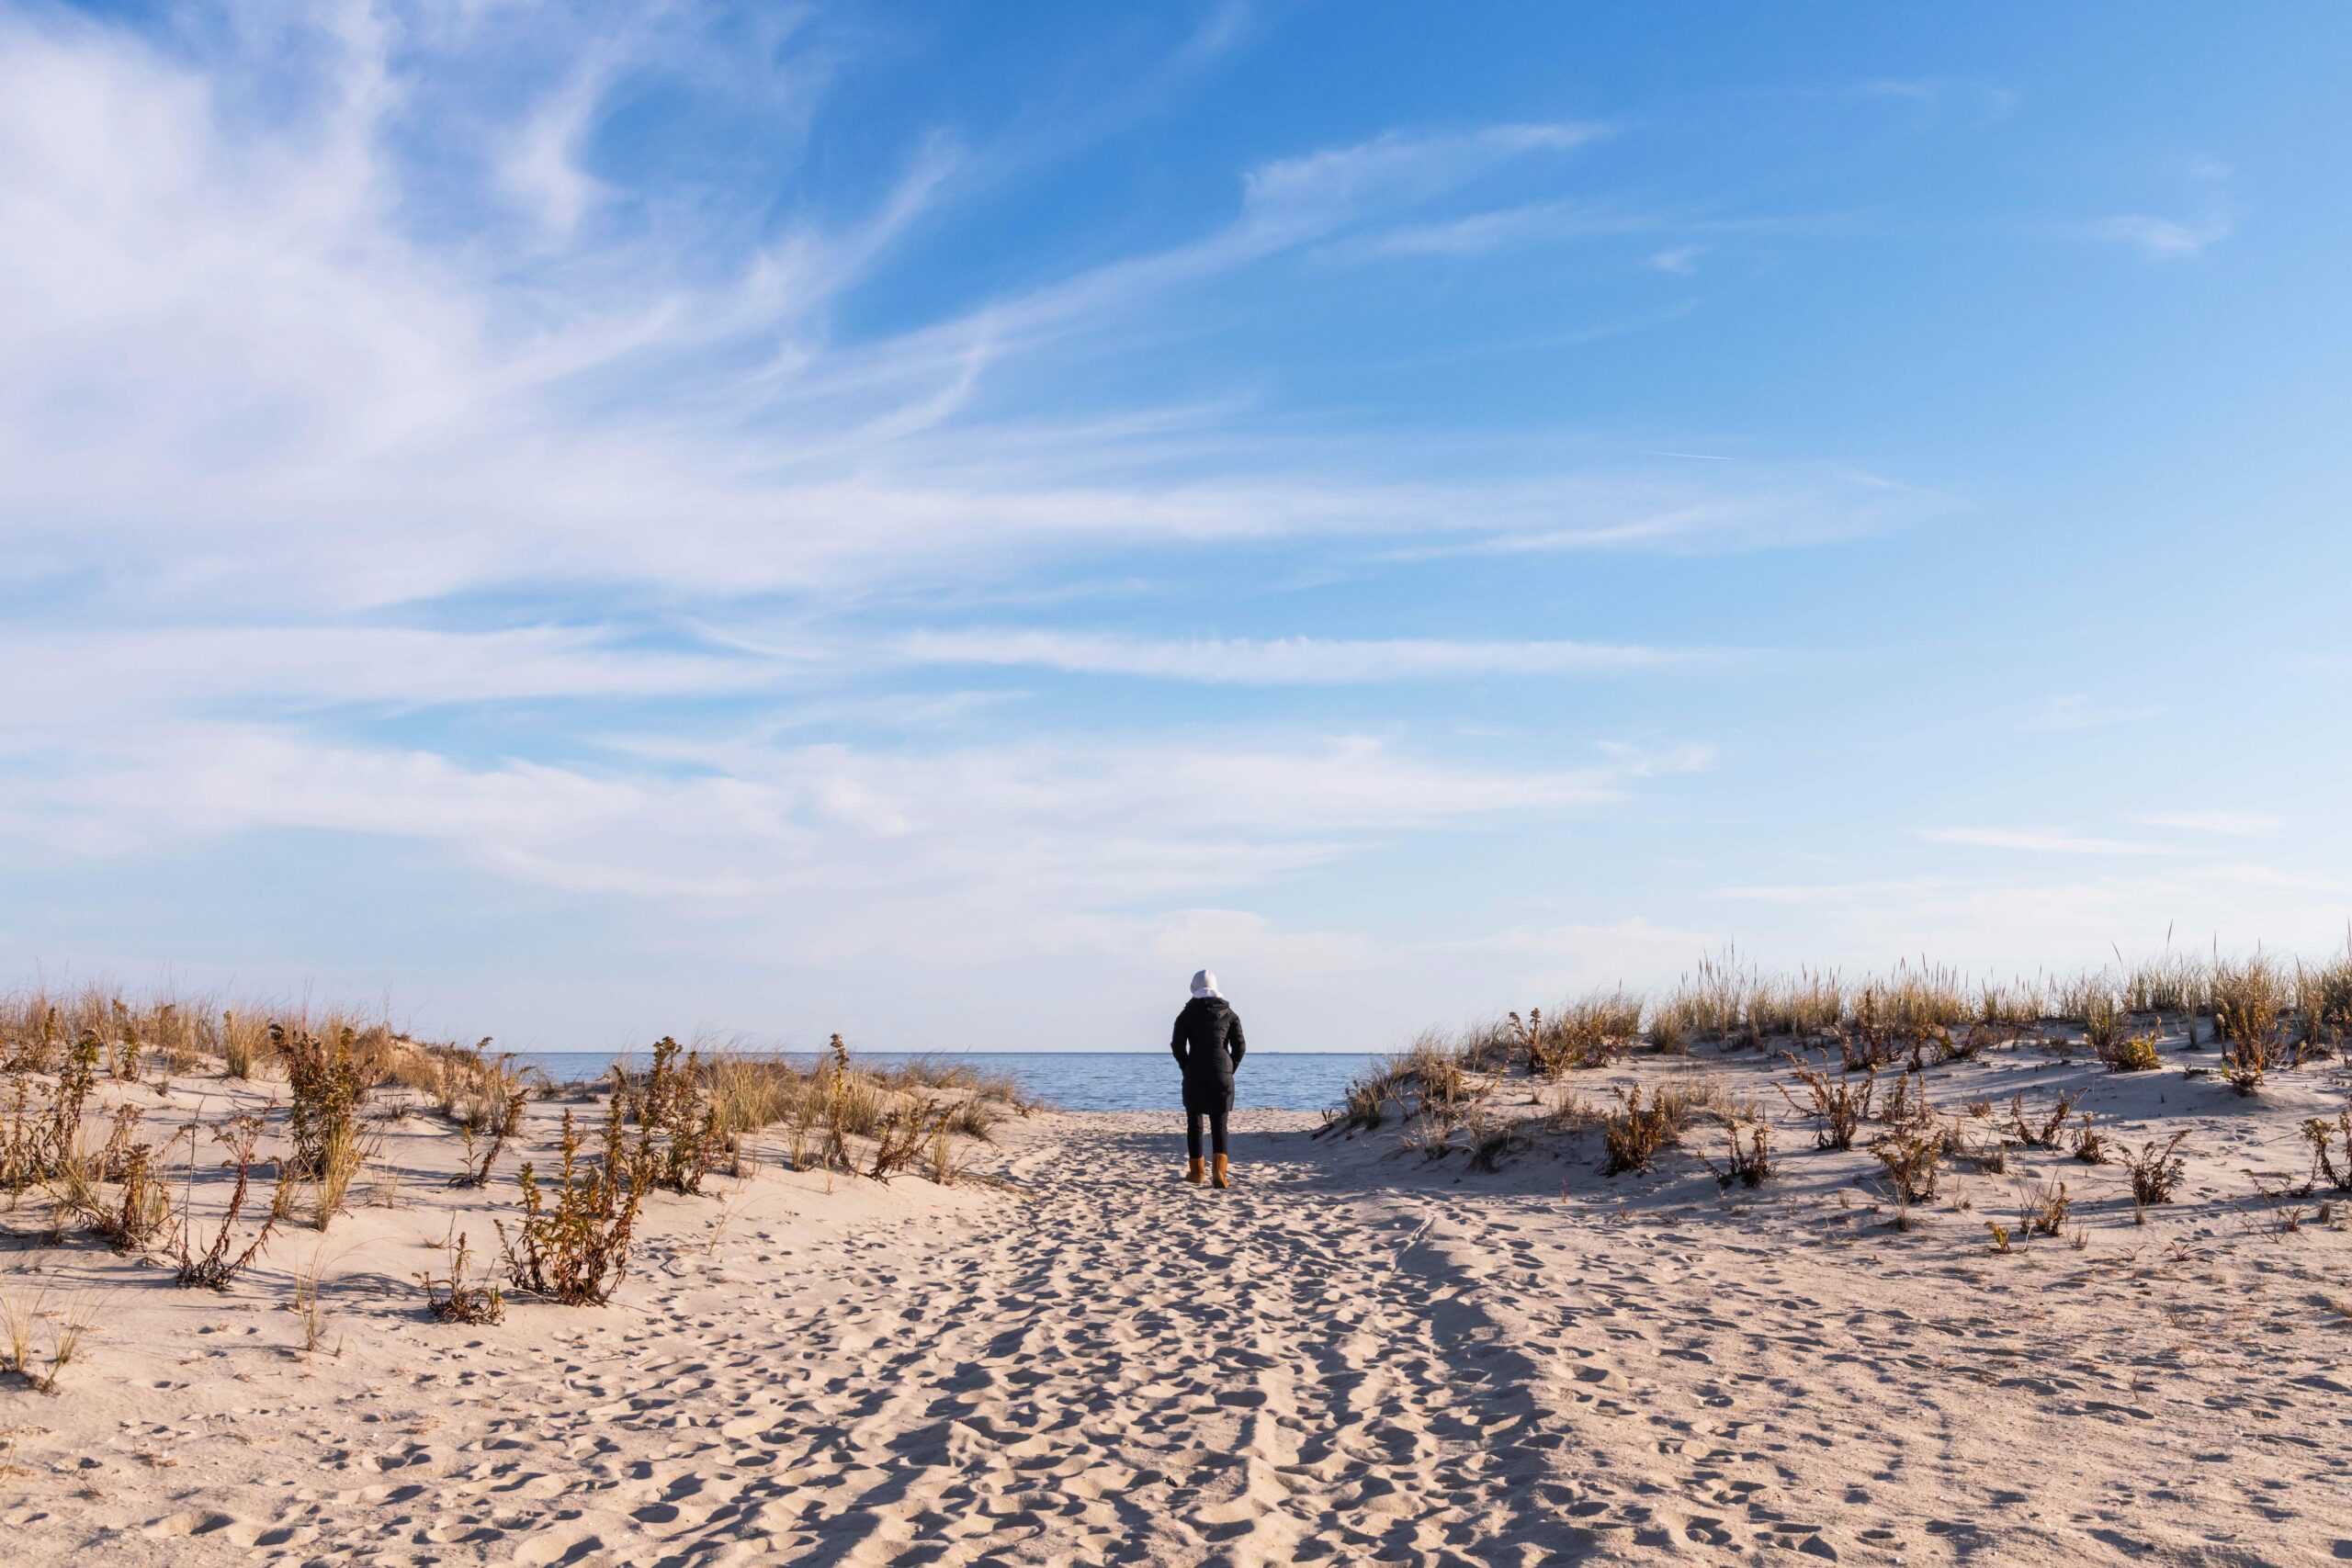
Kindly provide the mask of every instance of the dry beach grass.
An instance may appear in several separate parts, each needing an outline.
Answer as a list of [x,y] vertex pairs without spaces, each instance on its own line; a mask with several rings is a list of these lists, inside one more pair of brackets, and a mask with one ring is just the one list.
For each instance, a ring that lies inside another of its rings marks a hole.
[[20,995],[1,1014],[0,1154],[11,1248],[0,1261],[0,1519],[35,1560],[126,1562],[1489,1562],[1699,1561],[2306,1562],[2352,1553],[2342,1461],[2352,1442],[2352,1106],[2339,1046],[2352,1020],[2346,965],[2165,960],[2092,976],[1985,987],[1924,964],[1871,979],[1760,976],[1726,959],[1656,998],[1613,991],[1416,1043],[1355,1086],[1331,1115],[1241,1112],[1233,1191],[1182,1185],[1172,1116],[1038,1113],[956,1066],[869,1073],[844,1046],[809,1060],[699,1057],[663,1043],[610,1085],[548,1086],[481,1046],[428,1045],[325,1011]]

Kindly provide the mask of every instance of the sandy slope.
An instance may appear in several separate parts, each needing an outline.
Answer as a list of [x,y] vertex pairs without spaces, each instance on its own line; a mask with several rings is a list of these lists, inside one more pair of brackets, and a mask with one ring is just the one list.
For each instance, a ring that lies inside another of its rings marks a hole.
[[2102,1211],[2091,1244],[1990,1257],[1977,1214],[1949,1210],[1898,1235],[1828,1179],[1730,1200],[1692,1169],[1603,1184],[1580,1148],[1539,1155],[1497,1179],[1307,1136],[1308,1116],[1239,1116],[1240,1185],[1227,1193],[1182,1186],[1169,1118],[1041,1116],[985,1158],[1017,1191],[764,1174],[730,1202],[662,1200],[638,1278],[605,1313],[517,1304],[497,1329],[448,1329],[421,1320],[401,1269],[424,1267],[447,1216],[428,1203],[353,1216],[331,1304],[342,1354],[301,1356],[278,1279],[201,1300],[82,1249],[10,1258],[62,1277],[114,1269],[109,1317],[62,1396],[0,1394],[17,1448],[1,1513],[17,1562],[1482,1562],[1702,1561],[2306,1562],[2352,1555],[2352,1325],[2325,1303],[2346,1293],[2345,1235],[2308,1225],[2289,1236],[2216,1202],[2143,1231]]

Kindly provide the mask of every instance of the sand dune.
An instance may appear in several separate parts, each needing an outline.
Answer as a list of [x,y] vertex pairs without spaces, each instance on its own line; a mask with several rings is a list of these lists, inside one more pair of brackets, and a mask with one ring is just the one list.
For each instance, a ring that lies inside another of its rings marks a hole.
[[[448,1328],[424,1318],[413,1283],[450,1220],[442,1198],[359,1214],[334,1233],[326,1342],[305,1355],[278,1278],[258,1273],[225,1298],[169,1289],[165,1275],[85,1247],[18,1254],[11,1280],[107,1280],[108,1313],[59,1395],[6,1394],[14,1447],[1,1515],[20,1562],[1453,1563],[1689,1561],[2302,1562],[2352,1555],[2352,1345],[2344,1234],[2308,1223],[2290,1235],[2214,1202],[2142,1230],[2106,1211],[2089,1245],[1989,1256],[1978,1215],[1948,1208],[1898,1235],[1838,1172],[1729,1198],[1692,1167],[1608,1183],[1572,1143],[1487,1177],[1396,1155],[1388,1139],[1314,1140],[1308,1115],[1242,1113],[1234,1190],[1182,1186],[1172,1117],[1049,1114],[1012,1126],[979,1164],[1009,1186],[854,1183],[769,1169],[724,1200],[659,1200],[635,1278],[605,1311],[515,1303],[498,1327]],[[308,1236],[272,1258],[282,1275]]]

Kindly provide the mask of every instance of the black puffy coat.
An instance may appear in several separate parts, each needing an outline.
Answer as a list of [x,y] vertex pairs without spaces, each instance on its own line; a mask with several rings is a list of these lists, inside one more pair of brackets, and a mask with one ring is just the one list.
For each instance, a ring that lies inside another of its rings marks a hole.
[[1189,1113],[1231,1110],[1234,1096],[1234,1074],[1247,1051],[1241,1022],[1227,1002],[1220,997],[1195,998],[1187,1002],[1175,1021],[1170,1048],[1183,1073],[1183,1107]]

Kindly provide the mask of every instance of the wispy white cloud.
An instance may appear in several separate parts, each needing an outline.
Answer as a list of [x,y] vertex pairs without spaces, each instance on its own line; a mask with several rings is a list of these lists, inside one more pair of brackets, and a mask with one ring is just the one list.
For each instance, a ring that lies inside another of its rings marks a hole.
[[1999,849],[2042,854],[2080,855],[2154,856],[2176,855],[2185,852],[2174,846],[2075,834],[2060,829],[1940,827],[1917,829],[1917,837],[1931,842]]
[[1962,885],[1950,878],[1911,877],[1832,883],[1728,886],[1712,889],[1710,897],[1744,901],[1797,906],[1850,904],[1936,894]]
[[458,632],[399,626],[201,626],[90,628],[0,634],[0,668],[49,672],[43,681],[12,681],[0,687],[0,719],[15,725],[115,722],[131,714],[186,714],[192,708],[259,705],[285,709],[379,704],[402,709],[539,698],[636,697],[738,694],[771,688],[831,657],[830,650],[769,649],[757,660],[632,645],[605,631],[553,626]]
[[1393,209],[1456,187],[1503,163],[1535,154],[1556,154],[1582,149],[1610,134],[1610,127],[1597,123],[1555,122],[1493,125],[1467,130],[1428,133],[1391,132],[1354,144],[1268,161],[1250,171],[1245,179],[1245,209],[1259,221],[1288,229],[1323,229],[1361,215],[1369,206]]
[[2027,723],[2029,729],[2059,733],[2109,728],[2142,723],[2161,716],[2165,709],[2157,705],[2098,704],[2083,693],[2051,695]]
[[1728,650],[1675,649],[1558,640],[1513,642],[1431,639],[1218,638],[1152,639],[1119,635],[1013,629],[911,633],[896,646],[896,656],[910,662],[1041,667],[1073,672],[1148,676],[1172,680],[1252,684],[1333,684],[1499,676],[1595,675],[1725,664],[1739,657]]
[[2090,227],[2089,233],[2096,238],[2131,245],[2157,259],[2193,258],[2234,232],[2234,220],[2219,214],[2191,220],[2143,214],[2125,214],[2104,219]]
[[1656,220],[1623,214],[1573,202],[1554,200],[1488,209],[1455,217],[1401,225],[1370,234],[1341,250],[1348,257],[1460,257],[1483,255],[1519,245],[1649,231],[1658,226]]
[[1811,496],[1794,526],[1767,469],[1707,482],[1555,469],[1439,483],[1416,473],[1409,442],[1367,457],[1296,450],[1270,464],[1255,433],[1200,419],[1156,423],[1148,406],[1091,425],[1006,420],[988,403],[991,388],[1043,375],[1057,353],[1105,353],[1113,327],[1171,296],[1529,160],[1565,155],[1606,133],[1598,126],[1537,123],[1388,136],[1263,163],[1242,175],[1239,210],[1224,228],[876,340],[837,342],[828,315],[925,216],[955,197],[961,155],[933,142],[865,211],[801,218],[746,246],[697,246],[694,231],[611,235],[586,215],[622,198],[580,153],[613,66],[590,50],[513,129],[498,182],[530,237],[501,250],[495,229],[458,244],[417,226],[415,176],[389,144],[381,100],[396,67],[382,39],[343,40],[347,94],[279,125],[234,124],[218,83],[121,33],[15,21],[0,27],[0,502],[14,519],[8,572],[63,573],[103,550],[111,594],[153,601],[222,590],[345,607],[379,606],[522,585],[608,586],[665,596],[716,597],[989,572],[1135,541],[1304,535],[1531,534],[1530,547],[1682,548],[1695,536],[1795,544],[1866,529],[1887,498]]
[[781,746],[759,739],[650,742],[600,771],[518,761],[473,765],[430,750],[331,743],[278,725],[175,723],[128,729],[65,761],[14,768],[0,784],[0,836],[27,834],[95,856],[131,854],[267,829],[301,829],[438,843],[469,863],[548,887],[669,900],[750,900],[778,926],[830,942],[853,926],[871,942],[888,939],[894,919],[918,910],[927,928],[952,911],[973,927],[999,927],[1019,911],[1054,919],[1253,886],[1357,851],[1366,838],[1457,822],[1587,810],[1622,799],[1657,766],[1654,759],[1607,758],[1584,769],[1506,771],[1430,760],[1378,740],[1173,733],[1103,743],[1023,741],[915,752],[825,743]]
[[2131,820],[2143,825],[2233,837],[2260,837],[2275,835],[2285,829],[2288,819],[2275,813],[2233,809],[2202,809],[2168,811],[2137,814]]
[[1953,113],[1978,126],[2012,116],[2022,106],[2023,93],[2012,87],[1967,79],[1924,77],[1874,79],[1857,84],[1848,91],[1852,97],[1911,106],[1925,114]]

